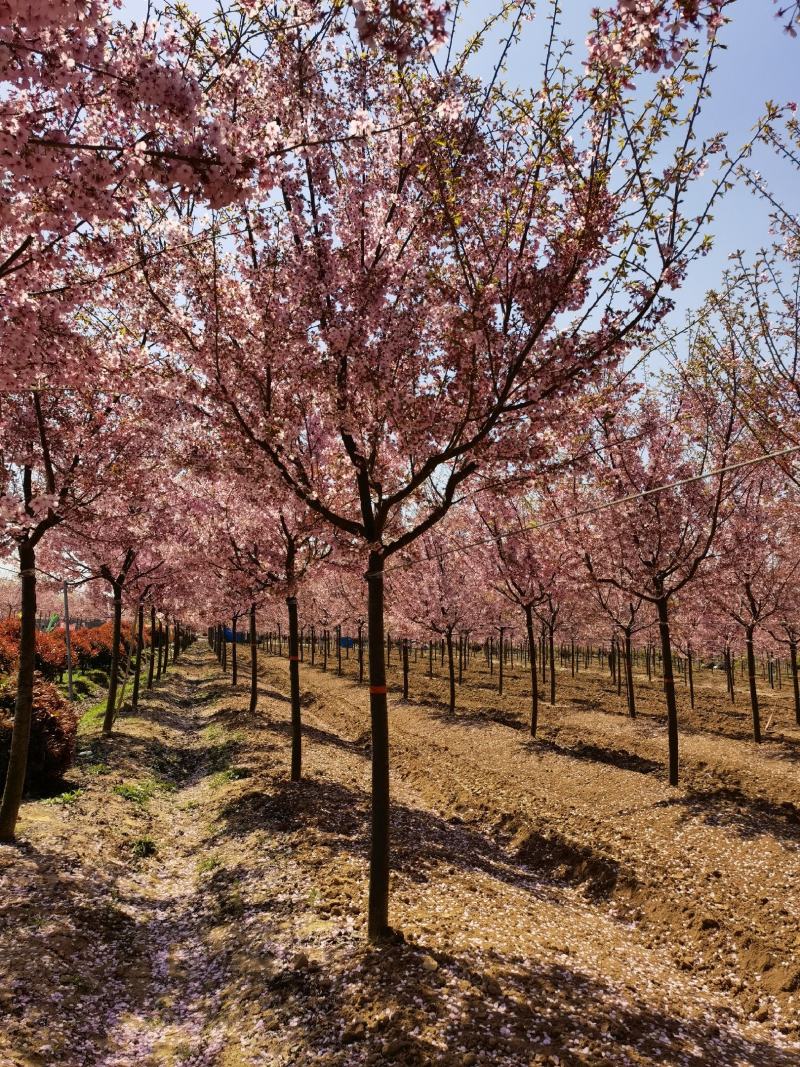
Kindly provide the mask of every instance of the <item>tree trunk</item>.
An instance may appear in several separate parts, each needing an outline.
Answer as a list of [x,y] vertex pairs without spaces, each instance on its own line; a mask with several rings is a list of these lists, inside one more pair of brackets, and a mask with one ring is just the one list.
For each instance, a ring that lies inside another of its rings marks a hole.
[[760,743],[762,739],[760,721],[760,713],[756,680],[756,667],[754,651],[754,625],[746,626],[746,650],[749,690],[751,706],[753,727],[753,738],[756,743]]
[[122,587],[118,582],[112,585],[114,595],[113,604],[113,625],[112,652],[108,693],[102,729],[103,736],[110,736],[112,731],[115,711],[119,669],[119,647],[121,639],[122,607]]
[[667,709],[669,760],[669,783],[677,787],[679,772],[678,729],[677,707],[672,660],[671,638],[669,625],[668,598],[661,594],[656,603],[658,615],[663,665],[663,684]]
[[368,937],[372,942],[386,938],[391,932],[388,917],[390,842],[390,799],[388,713],[386,675],[384,660],[384,559],[378,552],[371,552],[369,556],[368,577],[368,625],[372,770],[370,876],[368,912]]
[[161,637],[161,642],[163,646],[163,669],[162,673],[166,674],[169,661],[170,633],[170,627],[167,617]]
[[533,627],[533,615],[531,606],[525,606],[526,626],[529,648],[529,656],[531,687],[531,711],[530,734],[535,737],[538,729],[538,680],[536,660],[536,645]]
[[[156,681],[160,680],[162,675],[163,647],[164,643],[163,638],[163,622],[159,619],[158,626],[158,655],[156,669]],[[224,659],[226,646],[224,640],[224,634],[223,636],[223,661]]]
[[630,629],[625,629],[625,665],[627,685],[627,691],[628,713],[631,718],[636,718],[636,705],[633,684],[632,657],[632,651],[631,634]]
[[299,669],[299,636],[297,602],[296,597],[288,596],[287,601],[289,624],[289,667],[291,711],[291,781],[299,781],[302,773],[302,730],[300,696]]
[[445,636],[448,656],[449,686],[449,711],[451,715],[455,712],[456,697],[455,682],[455,670],[453,646],[452,635],[452,630],[448,629]]
[[504,628],[500,626],[499,633],[498,660],[498,695],[502,696],[503,692],[504,670]]
[[148,668],[148,674],[147,689],[152,688],[154,683],[155,657],[156,655],[156,613],[155,606],[151,604],[150,615],[150,656]]
[[403,681],[403,697],[404,701],[408,701],[409,689],[409,666],[408,643],[408,639],[404,637],[402,645],[402,659]]
[[250,645],[251,667],[249,712],[251,715],[255,713],[257,702],[257,683],[258,675],[256,618],[256,607],[255,603],[251,603],[249,613],[249,617],[250,631],[249,635]]
[[144,607],[141,602],[138,607],[137,620],[137,645],[132,698],[132,708],[138,707],[139,698],[143,649]]
[[10,842],[14,841],[15,829],[25,784],[33,707],[33,685],[35,661],[36,591],[35,549],[23,540],[18,547],[21,587],[21,623],[15,711],[6,777],[0,810],[0,842]]
[[363,684],[364,676],[364,657],[363,634],[363,623],[358,623],[358,652],[359,674],[359,684]]
[[691,645],[687,643],[687,660],[688,678],[690,698],[690,706],[693,710],[695,706],[694,684],[693,675],[693,658]]
[[234,688],[237,684],[238,678],[237,634],[237,629],[238,617],[235,613],[232,617],[232,640],[231,655],[232,677],[232,685]]
[[791,670],[793,685],[796,724],[800,727],[800,680],[798,676],[798,664],[797,641],[790,641],[790,656]]
[[550,663],[549,667],[550,677],[550,704],[554,707],[556,700],[556,675],[555,666],[554,643],[554,628],[551,624],[549,627],[549,653]]

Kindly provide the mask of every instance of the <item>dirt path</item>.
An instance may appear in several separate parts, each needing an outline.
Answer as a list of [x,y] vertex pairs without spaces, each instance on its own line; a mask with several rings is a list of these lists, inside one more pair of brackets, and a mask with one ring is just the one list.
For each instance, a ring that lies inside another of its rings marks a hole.
[[[785,880],[797,877],[797,840],[776,830],[745,836],[739,831],[754,812],[712,820],[675,799],[643,762],[634,771],[570,756],[567,733],[549,747],[526,749],[518,730],[443,720],[435,706],[393,704],[394,812],[393,918],[406,939],[377,953],[363,942],[369,771],[365,692],[330,674],[305,669],[305,782],[287,783],[288,745],[285,660],[265,659],[258,714],[248,717],[244,690],[233,691],[207,653],[197,646],[146,700],[137,717],[124,717],[112,742],[87,737],[63,802],[25,804],[20,848],[0,848],[0,1064],[16,1067],[296,1065],[629,1064],[797,1064],[796,996],[771,980],[791,957],[796,902]],[[757,951],[774,952],[777,931],[784,931],[785,958],[760,971],[742,944],[758,928]],[[766,884],[784,918],[751,924],[748,911]],[[640,737],[616,738],[637,760],[651,760],[646,724]],[[686,927],[676,951],[665,948]],[[594,743],[605,746],[601,722]]]

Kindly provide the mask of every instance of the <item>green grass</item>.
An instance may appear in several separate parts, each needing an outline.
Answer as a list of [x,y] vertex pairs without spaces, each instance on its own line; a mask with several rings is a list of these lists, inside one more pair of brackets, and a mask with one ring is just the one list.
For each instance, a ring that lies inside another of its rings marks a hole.
[[113,792],[117,795],[132,802],[143,806],[159,792],[172,792],[175,788],[171,783],[151,778],[139,782],[118,784],[113,787]]
[[250,777],[251,771],[245,767],[230,767],[216,773],[212,776],[210,784],[214,788],[218,788],[232,782]]
[[85,709],[80,719],[78,730],[79,736],[83,734],[94,732],[101,727],[105,712],[106,706],[106,699],[104,698]]
[[216,855],[212,854],[198,861],[197,871],[201,874],[210,872],[220,866],[220,860]]
[[110,768],[102,762],[88,764],[84,769],[86,774],[93,776],[98,776],[110,773]]
[[140,858],[145,858],[154,855],[157,851],[156,844],[151,837],[144,836],[133,841],[131,845],[131,850],[135,857]]
[[76,789],[65,792],[57,796],[46,799],[43,803],[51,805],[67,806],[76,802],[83,794],[83,790],[77,787]]

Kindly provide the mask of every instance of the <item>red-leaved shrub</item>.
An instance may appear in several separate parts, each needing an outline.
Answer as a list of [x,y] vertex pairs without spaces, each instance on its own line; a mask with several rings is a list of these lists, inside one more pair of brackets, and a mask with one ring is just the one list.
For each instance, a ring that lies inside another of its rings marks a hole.
[[[58,783],[73,760],[78,722],[78,718],[72,706],[62,697],[57,688],[37,674],[34,683],[34,702],[26,786],[27,791],[35,793],[45,792]],[[8,685],[0,688],[0,790],[4,785],[8,763],[14,715],[15,687]]]
[[[61,675],[66,669],[66,646],[63,632],[46,632],[36,630],[35,668],[46,678],[51,680]],[[20,634],[20,622],[18,618],[4,620],[0,624],[0,674],[10,674],[15,668],[18,655]]]
[[[113,642],[113,623],[109,622],[96,627],[78,629],[71,632],[71,645],[75,664],[83,670],[90,669],[108,670],[111,666]],[[125,655],[126,640],[130,638],[130,627],[123,623],[119,652],[121,663]]]

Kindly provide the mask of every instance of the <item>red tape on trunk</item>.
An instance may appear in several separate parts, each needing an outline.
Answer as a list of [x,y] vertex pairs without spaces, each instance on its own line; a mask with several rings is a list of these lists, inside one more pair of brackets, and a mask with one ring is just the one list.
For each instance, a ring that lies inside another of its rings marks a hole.
[[291,655],[288,657],[290,661],[300,661],[300,659],[299,655]]
[[385,695],[389,692],[387,686],[370,686],[369,689],[370,694],[381,695]]

